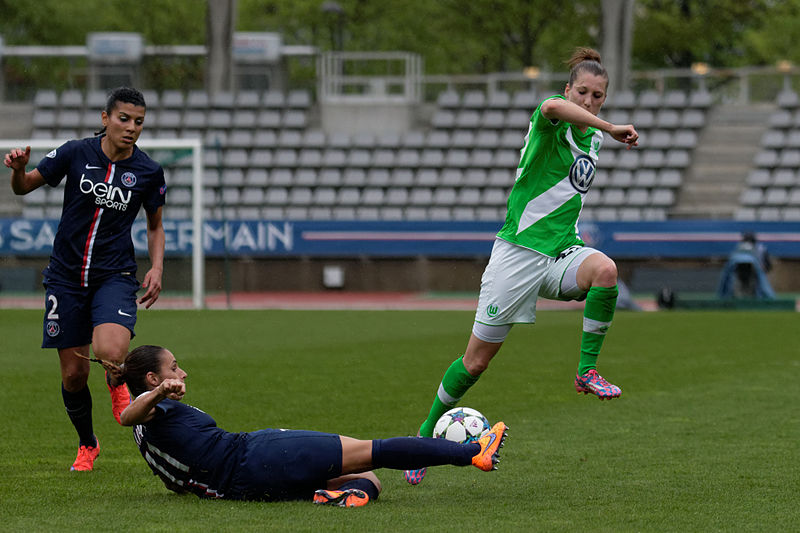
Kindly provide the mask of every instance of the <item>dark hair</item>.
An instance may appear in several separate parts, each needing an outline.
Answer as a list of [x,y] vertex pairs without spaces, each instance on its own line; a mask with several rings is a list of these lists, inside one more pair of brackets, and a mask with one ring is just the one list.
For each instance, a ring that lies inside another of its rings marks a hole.
[[[128,103],[146,108],[146,105],[144,97],[142,93],[136,89],[122,86],[111,90],[108,95],[106,101],[106,105],[104,110],[109,116],[113,111],[119,102]],[[106,129],[104,126],[103,128],[96,132],[95,135],[99,135],[105,133]]]
[[126,357],[124,362],[120,367],[122,374],[121,378],[128,386],[132,394],[136,396],[148,391],[149,389],[145,380],[146,375],[150,372],[158,373],[160,369],[162,361],[163,347],[154,345],[142,345],[131,351]]
[[598,51],[591,48],[583,47],[577,47],[574,51],[572,55],[566,63],[570,69],[569,85],[572,86],[575,80],[580,73],[586,71],[593,75],[602,76],[608,84],[608,73],[601,63],[601,57]]

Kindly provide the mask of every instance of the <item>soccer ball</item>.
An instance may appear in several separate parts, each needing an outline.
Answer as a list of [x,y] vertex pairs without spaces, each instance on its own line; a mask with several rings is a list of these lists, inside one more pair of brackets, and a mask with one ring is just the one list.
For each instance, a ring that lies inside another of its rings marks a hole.
[[434,438],[444,438],[451,441],[462,443],[476,441],[490,431],[491,427],[488,420],[483,414],[476,410],[468,407],[457,407],[446,412],[437,422],[434,428],[433,435]]

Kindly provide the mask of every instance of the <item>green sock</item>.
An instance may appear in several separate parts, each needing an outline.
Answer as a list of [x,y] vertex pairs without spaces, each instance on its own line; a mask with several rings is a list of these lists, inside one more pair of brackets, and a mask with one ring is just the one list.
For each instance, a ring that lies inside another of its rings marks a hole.
[[438,420],[445,412],[454,407],[472,385],[478,380],[479,376],[472,376],[463,365],[463,355],[453,362],[444,374],[436,396],[434,400],[427,418],[420,428],[420,435],[426,437],[432,437],[434,426]]
[[611,324],[615,311],[618,292],[617,286],[609,288],[592,286],[588,292],[584,309],[583,330],[581,344],[581,350],[578,374],[582,375],[592,369],[596,369],[596,363],[607,331]]

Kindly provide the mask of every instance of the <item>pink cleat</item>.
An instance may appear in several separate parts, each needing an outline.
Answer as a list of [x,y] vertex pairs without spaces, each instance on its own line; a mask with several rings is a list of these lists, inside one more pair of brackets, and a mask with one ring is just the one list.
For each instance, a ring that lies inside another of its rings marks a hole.
[[575,382],[575,388],[578,393],[582,392],[585,394],[593,394],[602,400],[608,400],[619,397],[621,393],[620,387],[610,383],[598,374],[596,370],[592,369],[581,375],[576,375]]

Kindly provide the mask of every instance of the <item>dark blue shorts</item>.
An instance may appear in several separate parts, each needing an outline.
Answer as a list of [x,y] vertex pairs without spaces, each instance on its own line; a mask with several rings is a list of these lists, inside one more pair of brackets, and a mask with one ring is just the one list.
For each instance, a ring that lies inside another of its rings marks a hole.
[[47,276],[45,269],[44,285],[46,292],[42,348],[66,348],[83,346],[91,344],[94,326],[105,323],[119,324],[129,329],[133,339],[137,308],[136,295],[139,288],[139,283],[134,275],[115,274],[96,286],[84,287]]
[[311,500],[315,490],[326,488],[326,481],[340,476],[342,467],[342,448],[339,435],[312,431],[269,429],[248,433],[247,448],[245,456],[234,475],[230,486],[226,492],[226,497],[234,499],[257,500]]

